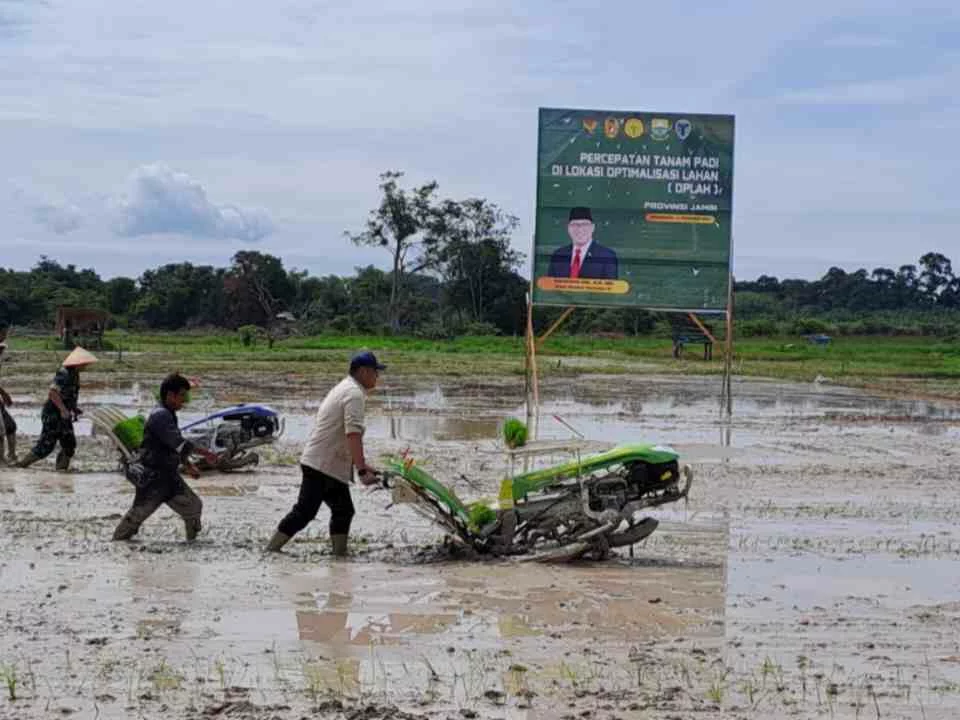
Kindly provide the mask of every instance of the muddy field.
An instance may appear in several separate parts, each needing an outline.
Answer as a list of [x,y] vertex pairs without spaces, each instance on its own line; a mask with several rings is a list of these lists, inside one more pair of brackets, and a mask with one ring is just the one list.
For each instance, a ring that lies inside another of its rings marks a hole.
[[[960,474],[960,406],[871,396],[823,384],[735,383],[735,419],[728,426],[718,418],[718,379],[584,376],[545,384],[540,437],[568,439],[570,425],[597,445],[649,439],[674,446],[697,472],[690,503],[654,513],[663,523],[646,542],[608,562],[563,567],[452,559],[436,529],[382,492],[355,491],[354,560],[331,562],[325,540],[325,513],[280,556],[265,557],[260,549],[297,495],[296,458],[318,400],[318,384],[265,374],[239,382],[207,376],[187,419],[230,401],[267,400],[287,415],[286,435],[255,470],[193,481],[205,504],[205,530],[196,544],[185,546],[177,517],[164,508],[145,525],[136,543],[112,544],[108,537],[132,495],[105,437],[91,437],[84,421],[76,467],[68,474],[53,473],[52,461],[24,471],[0,468],[0,621],[1,717],[195,717],[494,718],[955,718],[960,704],[960,504],[953,486]],[[521,412],[521,386],[493,379],[409,384],[400,377],[371,400],[369,442],[374,454],[406,450],[466,499],[493,492],[507,465],[496,438],[498,421]],[[112,403],[131,412],[149,407],[148,379],[111,386],[87,383],[81,404]],[[17,402],[14,414],[25,435],[37,432],[41,384],[19,376],[8,387]]]

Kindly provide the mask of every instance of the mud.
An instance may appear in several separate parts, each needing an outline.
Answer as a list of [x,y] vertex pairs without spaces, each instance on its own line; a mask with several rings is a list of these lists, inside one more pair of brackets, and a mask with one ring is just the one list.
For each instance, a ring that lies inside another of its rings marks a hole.
[[[279,556],[264,557],[259,550],[297,495],[296,457],[322,390],[266,375],[249,385],[287,389],[255,398],[213,378],[206,382],[186,420],[226,402],[267,400],[287,415],[287,434],[255,470],[205,477],[192,483],[205,502],[203,534],[192,547],[182,543],[183,528],[166,508],[150,519],[134,543],[115,545],[107,539],[133,493],[116,471],[113,449],[79,425],[80,447],[74,472],[57,475],[49,462],[24,472],[0,467],[0,578],[2,717],[156,717],[423,717],[580,718],[953,717],[960,700],[960,537],[955,530],[960,504],[952,491],[959,472],[960,406],[904,398],[874,397],[830,385],[736,382],[733,423],[723,423],[718,412],[719,380],[644,375],[587,377],[544,383],[540,437],[566,439],[578,431],[596,450],[617,442],[652,440],[674,446],[696,470],[690,503],[654,513],[663,524],[646,542],[608,562],[556,567],[459,558],[426,521],[380,492],[354,491],[357,508],[351,563],[332,562],[325,537],[325,512]],[[491,379],[432,384],[399,379],[371,400],[369,442],[375,454],[406,450],[466,499],[492,493],[507,466],[496,431],[505,416],[523,417],[518,381]],[[142,385],[98,386],[81,401],[114,403],[132,412],[149,406]],[[15,415],[24,433],[36,432],[37,399],[27,385],[15,387]]]

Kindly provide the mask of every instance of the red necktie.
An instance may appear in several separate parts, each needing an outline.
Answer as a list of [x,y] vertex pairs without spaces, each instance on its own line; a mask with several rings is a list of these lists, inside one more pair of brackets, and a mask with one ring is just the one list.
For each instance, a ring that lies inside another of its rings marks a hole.
[[571,278],[575,279],[579,277],[579,273],[581,268],[580,249],[576,247],[573,262],[571,267],[570,276]]

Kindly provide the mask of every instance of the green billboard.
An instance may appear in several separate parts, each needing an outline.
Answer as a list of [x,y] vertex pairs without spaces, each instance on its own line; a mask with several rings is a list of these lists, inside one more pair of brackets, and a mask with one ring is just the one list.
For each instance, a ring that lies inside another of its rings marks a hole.
[[534,302],[538,304],[628,307],[698,311],[726,309],[731,257],[734,116],[541,108],[539,116],[537,209],[534,245]]

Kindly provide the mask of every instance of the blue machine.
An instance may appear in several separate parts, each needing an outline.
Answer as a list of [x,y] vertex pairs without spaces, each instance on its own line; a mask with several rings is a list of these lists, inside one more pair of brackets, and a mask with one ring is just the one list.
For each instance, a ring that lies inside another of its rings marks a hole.
[[259,456],[251,449],[272,443],[283,434],[285,422],[278,412],[268,406],[255,404],[239,404],[218,411],[199,420],[180,426],[184,438],[221,456],[217,469],[234,469],[259,462]]

